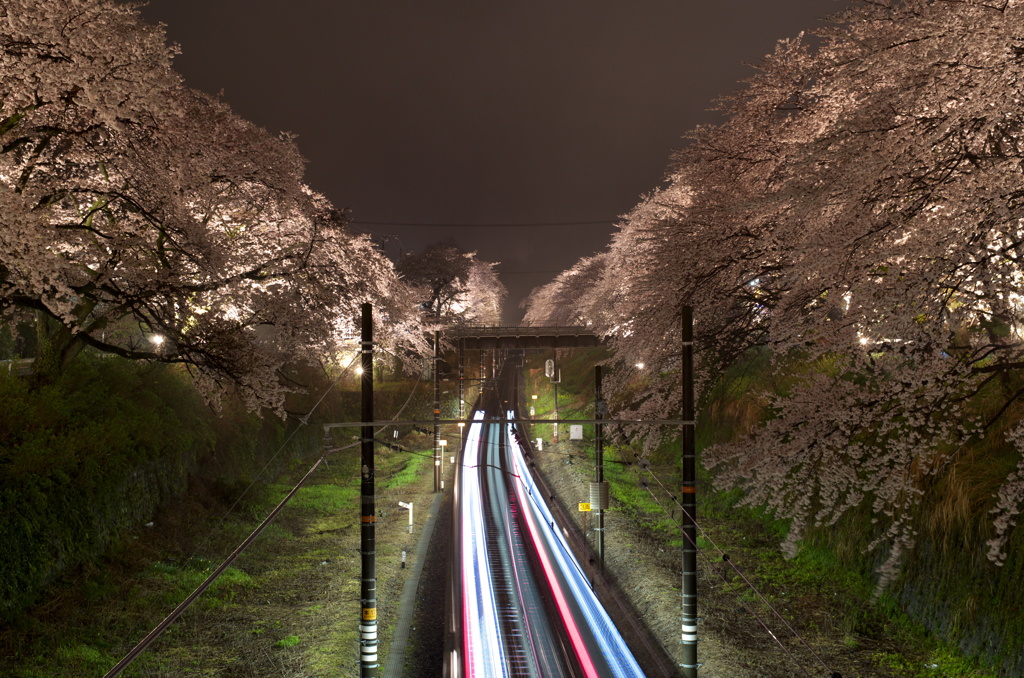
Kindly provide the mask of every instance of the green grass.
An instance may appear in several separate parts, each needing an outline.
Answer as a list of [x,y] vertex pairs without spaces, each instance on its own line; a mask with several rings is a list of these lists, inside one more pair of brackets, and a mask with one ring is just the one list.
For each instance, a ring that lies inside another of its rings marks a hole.
[[[204,561],[194,561],[185,566],[163,563],[155,563],[150,570],[170,586],[161,587],[160,606],[172,608],[193,593],[212,573],[212,568]],[[257,588],[257,582],[251,575],[235,567],[227,567],[195,603],[205,609],[216,609],[229,605],[241,590]]]
[[922,660],[908,659],[905,656],[889,652],[874,653],[872,657],[878,664],[907,678],[997,678],[995,674],[979,667],[973,662],[958,655],[946,646],[936,648]]
[[[358,505],[360,489],[356,478],[353,478],[351,483],[345,485],[333,484],[311,484],[302,486],[289,503],[292,510],[309,511],[325,515],[332,515],[352,508]],[[292,488],[291,486],[274,484],[268,487],[270,497],[274,504],[283,499]]]
[[429,456],[433,452],[422,452],[404,454],[400,453],[395,453],[396,456],[404,456],[404,464],[399,471],[386,480],[382,485],[382,490],[394,489],[412,484],[417,481],[422,473],[423,466],[428,464],[431,460]]
[[275,648],[280,648],[285,649],[292,648],[300,644],[301,640],[297,635],[290,635],[277,641],[274,645]]

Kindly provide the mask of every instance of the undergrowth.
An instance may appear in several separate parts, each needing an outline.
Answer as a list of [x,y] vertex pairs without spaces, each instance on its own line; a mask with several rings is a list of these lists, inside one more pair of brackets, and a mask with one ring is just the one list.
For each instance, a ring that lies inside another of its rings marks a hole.
[[[333,453],[270,526],[122,676],[241,675],[350,675],[358,669],[358,634],[352,619],[359,599],[358,558],[359,449]],[[229,483],[195,479],[188,493],[166,502],[144,524],[139,519],[101,554],[67,571],[38,597],[39,602],[0,627],[0,675],[22,678],[74,678],[105,673],[212,572],[288,492],[320,450],[317,427],[311,426],[305,459],[287,453],[281,461],[288,467],[257,477],[261,466],[249,466]],[[377,472],[389,488],[400,488],[423,479],[428,470],[423,456],[377,448]],[[401,405],[408,395],[408,383],[384,384],[380,403]],[[397,567],[398,553],[382,542],[378,547],[378,568]],[[236,432],[251,430],[243,417],[230,420],[218,424]],[[326,415],[346,422],[352,415],[332,404]],[[333,394],[335,403],[353,403],[350,390]],[[242,436],[223,445],[244,445],[253,438]],[[279,445],[283,437],[274,435],[269,443]]]

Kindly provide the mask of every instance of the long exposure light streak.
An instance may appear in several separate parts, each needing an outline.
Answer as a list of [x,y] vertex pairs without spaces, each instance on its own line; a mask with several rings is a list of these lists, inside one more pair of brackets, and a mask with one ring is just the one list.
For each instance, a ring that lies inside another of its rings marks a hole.
[[[640,677],[644,675],[624,640],[590,586],[562,534],[555,526],[554,519],[546,503],[537,499],[539,495],[514,432],[514,425],[509,424],[506,431],[507,446],[518,477],[516,489],[522,505],[530,509],[525,511],[537,547],[557,599],[562,593],[549,569],[552,561],[558,566],[558,573],[569,589],[572,599],[584,617],[585,625],[593,635],[608,667],[616,677]],[[583,652],[572,633],[579,625],[574,620],[566,619],[566,625],[578,653]],[[592,661],[588,653],[585,660],[581,655],[580,660],[588,676]],[[560,603],[559,607],[564,619],[571,608]],[[514,412],[508,411],[508,419],[515,419]],[[546,550],[552,555],[549,561],[544,554]],[[541,538],[546,543],[547,549],[541,547]],[[540,521],[533,519],[530,514],[536,514]]]
[[[456,576],[461,608],[456,614],[461,624],[461,640],[452,648],[449,675],[470,678],[526,676],[581,676],[585,678],[642,678],[643,673],[594,592],[533,481],[521,447],[516,441],[514,425],[477,409],[468,428],[456,488],[458,547]],[[507,419],[515,419],[515,411],[507,411]]]
[[[506,667],[499,639],[497,613],[490,584],[491,578],[483,527],[482,495],[478,473],[464,473],[460,497],[462,504],[462,567],[464,651],[467,676],[507,676]],[[476,411],[468,433],[464,466],[478,467],[481,443],[483,411]]]

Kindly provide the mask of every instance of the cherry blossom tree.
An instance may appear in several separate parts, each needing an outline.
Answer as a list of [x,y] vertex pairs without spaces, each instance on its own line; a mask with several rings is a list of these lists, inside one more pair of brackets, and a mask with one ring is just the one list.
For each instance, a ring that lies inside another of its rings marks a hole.
[[592,318],[599,314],[597,307],[602,299],[595,298],[594,291],[603,288],[599,284],[605,274],[608,257],[607,251],[592,256],[582,258],[571,268],[558,275],[551,283],[534,289],[523,303],[525,310],[523,323],[533,326],[567,326],[592,324]]
[[[771,418],[739,442],[710,449],[705,458],[723,484],[744,487],[748,503],[763,504],[792,520],[791,549],[807,524],[831,525],[850,509],[867,501],[883,529],[874,545],[888,548],[883,584],[915,537],[911,518],[929,479],[955,462],[967,442],[994,432],[1024,393],[1024,354],[1021,343],[1024,222],[1021,174],[1024,5],[1017,0],[871,0],[835,18],[810,41],[804,36],[781,42],[742,91],[722,101],[723,124],[698,128],[673,159],[665,186],[649,195],[624,219],[611,251],[616,288],[627,312],[599,322],[616,344],[623,366],[641,357],[665,376],[678,368],[678,309],[681,302],[694,306],[701,384],[706,389],[724,369],[754,347],[769,350],[788,387],[768,395]],[[990,555],[996,562],[1024,498],[1024,462],[998,493]],[[641,417],[677,410],[680,394],[674,378],[654,379],[630,407]],[[1021,445],[1022,430],[1009,424],[1008,444]],[[996,405],[978,408],[981,397]]]
[[396,265],[396,269],[407,285],[411,287],[417,297],[420,309],[436,319],[452,315],[453,305],[458,297],[465,292],[471,266],[471,261],[467,253],[452,242],[446,241],[432,246],[419,253],[413,252],[404,253]]
[[427,248],[419,253],[412,252],[404,254],[397,264],[396,269],[419,303],[419,308],[435,321],[496,323],[500,321],[501,305],[508,293],[493,268],[498,264],[480,261],[474,252],[466,252],[451,241],[444,241]]
[[9,314],[28,309],[36,313],[40,344],[36,367],[40,379],[52,378],[86,346],[126,357],[185,363],[213,402],[229,392],[239,393],[250,406],[282,406],[283,392],[276,373],[286,360],[324,358],[352,328],[364,299],[382,306],[398,329],[409,318],[393,267],[369,242],[346,229],[344,217],[302,183],[304,163],[290,137],[274,136],[235,115],[220,101],[184,87],[170,66],[173,50],[166,45],[162,29],[146,25],[132,7],[101,0],[11,0],[0,7],[0,186],[0,309]]
[[498,264],[477,259],[474,254],[471,264],[465,290],[457,299],[454,305],[457,311],[461,308],[461,320],[466,323],[481,325],[500,325],[502,318],[502,306],[507,296],[507,289],[501,281],[495,268]]

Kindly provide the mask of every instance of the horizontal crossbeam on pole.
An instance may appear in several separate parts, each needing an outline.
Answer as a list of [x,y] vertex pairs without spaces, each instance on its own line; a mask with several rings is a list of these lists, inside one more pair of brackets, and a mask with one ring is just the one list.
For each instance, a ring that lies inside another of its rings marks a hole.
[[[499,419],[478,420],[470,419],[443,419],[436,422],[442,424],[454,424],[493,423],[497,422],[508,423],[559,424],[632,424],[667,425],[692,425],[696,423],[691,420],[669,419],[647,420],[617,419],[556,419],[505,418]],[[335,428],[348,428],[366,426],[432,426],[436,420],[406,420],[363,422],[352,422],[330,423],[322,425],[326,433]]]

